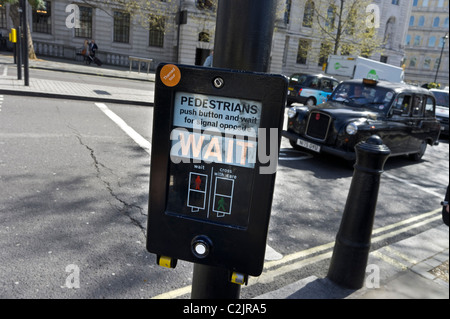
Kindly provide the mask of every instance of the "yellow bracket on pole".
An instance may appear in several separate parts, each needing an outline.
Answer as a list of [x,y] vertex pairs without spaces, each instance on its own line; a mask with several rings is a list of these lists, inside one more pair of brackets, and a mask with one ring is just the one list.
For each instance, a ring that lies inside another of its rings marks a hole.
[[14,27],[13,29],[12,27],[11,32],[9,35],[9,38],[10,42],[15,43],[17,43],[17,31]]
[[157,264],[162,267],[169,268],[171,269],[176,267],[177,261],[177,260],[170,257],[164,256],[157,256]]
[[233,272],[231,278],[231,282],[237,284],[242,285],[247,284],[247,276],[241,273]]

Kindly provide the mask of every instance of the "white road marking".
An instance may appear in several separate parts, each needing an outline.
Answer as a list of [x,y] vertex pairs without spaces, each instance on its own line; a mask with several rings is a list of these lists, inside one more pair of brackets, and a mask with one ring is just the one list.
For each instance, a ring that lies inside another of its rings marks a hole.
[[2,75],[3,76],[7,77],[5,76],[7,76],[8,66],[5,65],[4,68]]
[[442,194],[438,193],[426,188],[419,185],[414,184],[408,181],[397,177],[388,173],[385,172],[381,175],[387,177],[403,183],[408,185],[409,186],[419,189],[422,191],[438,197],[441,198],[443,198],[445,194]]
[[130,137],[142,148],[149,154],[151,155],[151,143],[149,142],[133,129],[122,119],[112,111],[103,103],[95,103],[96,106],[115,123]]

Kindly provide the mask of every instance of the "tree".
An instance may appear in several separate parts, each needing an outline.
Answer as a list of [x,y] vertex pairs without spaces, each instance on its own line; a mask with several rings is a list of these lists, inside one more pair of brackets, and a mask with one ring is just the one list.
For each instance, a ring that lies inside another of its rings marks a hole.
[[374,13],[368,10],[369,6],[374,1],[366,0],[307,0],[305,3],[305,13],[303,17],[303,26],[310,27],[315,29],[315,37],[320,39],[322,43],[320,52],[316,52],[319,61],[325,61],[329,54],[339,55],[359,55],[367,57],[376,52],[382,52],[383,39],[379,37],[374,21]]
[[[22,1],[16,0],[0,0],[0,4],[4,5],[5,3],[9,3],[10,7],[9,14],[15,28],[21,25],[20,20],[20,16],[19,12],[20,2]],[[33,42],[29,25],[29,21],[26,21],[28,34],[28,41],[27,46],[28,44],[29,59],[36,59],[36,55],[34,49]],[[44,0],[28,0],[28,2],[33,8],[37,9],[41,9],[45,8],[45,4]]]

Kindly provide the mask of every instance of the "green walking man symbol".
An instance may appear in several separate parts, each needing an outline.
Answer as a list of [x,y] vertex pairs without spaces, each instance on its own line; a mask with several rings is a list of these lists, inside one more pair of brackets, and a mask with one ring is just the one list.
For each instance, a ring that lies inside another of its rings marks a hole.
[[218,202],[218,205],[217,210],[224,211],[222,212],[227,212],[227,210],[225,206],[225,199],[222,197],[221,197]]

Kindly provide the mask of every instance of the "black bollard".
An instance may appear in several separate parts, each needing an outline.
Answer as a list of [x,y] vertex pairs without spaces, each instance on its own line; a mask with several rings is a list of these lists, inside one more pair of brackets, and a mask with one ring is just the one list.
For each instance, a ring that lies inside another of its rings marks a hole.
[[385,162],[390,154],[389,148],[384,145],[380,137],[374,135],[367,139],[367,141],[358,143],[355,148],[357,158],[354,172],[345,208],[336,240],[327,277],[332,281],[341,286],[352,289],[358,289],[363,286],[370,247],[371,236],[375,213],[381,176]]

